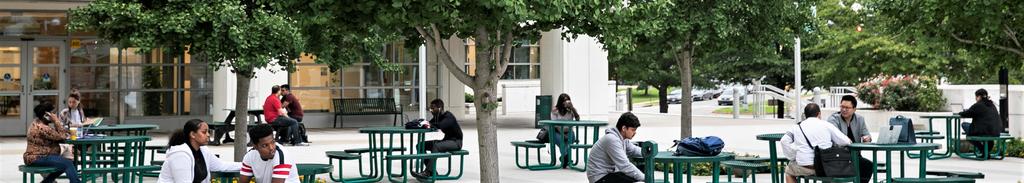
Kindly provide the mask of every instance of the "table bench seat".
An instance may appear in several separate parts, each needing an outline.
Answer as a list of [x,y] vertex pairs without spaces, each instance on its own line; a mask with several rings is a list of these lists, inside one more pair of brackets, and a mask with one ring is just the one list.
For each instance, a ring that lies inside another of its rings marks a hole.
[[959,177],[975,179],[984,179],[985,177],[984,173],[976,172],[952,171],[926,171],[927,176],[928,175],[938,176],[953,177]]
[[325,153],[328,158],[332,158],[344,160],[353,160],[358,159],[361,157],[359,155],[348,153],[344,151],[327,151]]
[[[344,150],[344,152],[349,153],[353,153],[357,154],[368,153],[372,151],[370,148],[357,148],[353,149],[348,149]],[[400,151],[404,151],[407,149],[400,147],[392,147],[388,148],[382,148],[375,150],[379,152],[383,151],[385,152],[389,151],[391,152]]]
[[976,181],[973,179],[958,177],[948,177],[946,178],[926,178],[922,179],[918,178],[896,178],[892,181],[895,183],[973,183]]

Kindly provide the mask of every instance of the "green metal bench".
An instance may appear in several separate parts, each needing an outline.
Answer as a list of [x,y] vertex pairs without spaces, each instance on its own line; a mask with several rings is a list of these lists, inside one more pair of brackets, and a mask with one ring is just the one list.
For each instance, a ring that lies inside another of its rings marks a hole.
[[[469,154],[469,152],[465,150],[459,150],[455,151],[445,152],[452,155],[446,158],[448,159],[448,168],[446,173],[442,174],[438,173],[434,180],[456,180],[462,177],[464,168],[464,160],[465,156]],[[451,176],[453,168],[453,164],[452,162],[454,158],[453,156],[459,156],[460,161],[459,162],[459,169],[457,175]]]
[[[59,171],[55,168],[51,167],[38,166],[20,165],[17,169],[22,172],[22,182],[25,183],[32,183],[37,182],[35,179],[35,174],[40,174],[43,178],[47,174],[53,173]],[[31,179],[31,181],[28,180]]]
[[403,109],[401,105],[396,105],[394,98],[353,98],[351,99],[332,99],[332,103],[334,111],[334,128],[338,127],[339,121],[343,128],[343,117],[347,115],[394,115],[393,126],[396,126],[401,117]]
[[984,179],[985,177],[986,176],[982,173],[978,172],[973,172],[953,171],[926,171],[926,175],[940,176],[949,177],[958,177],[974,179]]
[[958,177],[947,177],[945,178],[896,178],[892,181],[895,183],[973,183],[976,181],[973,179]]
[[[554,169],[558,167],[554,167],[555,163],[554,158],[548,163],[542,163],[540,149],[546,147],[546,144],[535,141],[514,141],[510,143],[515,147],[515,156],[516,166],[521,169],[539,170],[548,169]],[[536,155],[536,159],[537,165],[530,165],[530,149],[535,149]],[[525,165],[521,164],[519,152],[521,148],[525,150],[525,155],[524,159]]]
[[812,182],[839,183],[856,183],[860,181],[855,179],[857,178],[855,177],[826,177],[806,176],[801,176],[797,177],[797,182],[801,182],[798,180],[803,179],[805,183]]
[[318,174],[331,174],[332,165],[324,164],[300,163],[296,165],[298,170],[297,171],[298,175],[302,178],[302,183],[317,183],[316,176]]
[[975,152],[971,153],[956,153],[962,158],[978,160],[986,160],[990,159],[999,160],[1003,159],[1006,152],[1007,147],[1006,142],[1014,137],[1006,136],[991,137],[985,136],[967,136],[965,139],[969,141],[980,141],[984,144],[982,149],[975,149]]
[[[377,173],[365,174],[363,171],[362,163],[362,159],[360,155],[348,153],[343,151],[327,151],[325,153],[329,160],[329,165],[333,165],[336,158],[338,162],[338,175],[336,179],[333,173],[329,174],[330,179],[335,182],[349,183],[356,182],[373,182]],[[344,167],[343,162],[346,160],[358,160],[360,177],[348,178],[344,178],[343,167]],[[370,169],[374,169],[375,165],[374,163]]]
[[733,169],[741,170],[745,173],[742,177],[744,183],[747,182],[748,177],[751,177],[751,182],[756,183],[756,172],[769,169],[769,165],[766,163],[767,159],[763,161],[759,159],[756,160],[735,160],[725,161],[721,163],[725,169],[727,177],[727,182],[732,182],[732,175]]
[[146,165],[144,166],[120,167],[112,167],[90,168],[84,168],[80,171],[82,175],[100,175],[106,178],[106,174],[135,174],[132,176],[122,178],[133,179],[129,182],[135,182],[136,175],[141,177],[138,177],[138,182],[142,182],[142,174],[150,173],[153,172],[158,171],[162,168],[160,166],[150,165]]
[[[587,168],[587,161],[586,161],[589,157],[589,151],[593,146],[593,144],[570,144],[569,147],[572,150],[574,158],[569,167],[571,169],[580,171],[585,172]],[[580,154],[583,154],[583,159],[579,158]],[[579,164],[582,164],[582,168],[578,167]],[[582,149],[582,153],[578,152]]]
[[[386,168],[387,170],[386,175],[393,175],[388,177],[389,182],[401,182],[403,183],[408,182],[409,171],[413,169],[408,166],[412,165],[412,160],[419,160],[434,159],[450,157],[452,155],[449,153],[428,153],[424,154],[413,154],[391,155],[385,156],[387,163]],[[430,167],[426,167],[431,170],[432,173],[430,177],[418,178],[422,182],[433,182],[437,179],[436,162]],[[392,161],[397,160],[401,162],[401,174],[392,174]],[[395,175],[400,176],[400,179],[396,178],[395,179]]]

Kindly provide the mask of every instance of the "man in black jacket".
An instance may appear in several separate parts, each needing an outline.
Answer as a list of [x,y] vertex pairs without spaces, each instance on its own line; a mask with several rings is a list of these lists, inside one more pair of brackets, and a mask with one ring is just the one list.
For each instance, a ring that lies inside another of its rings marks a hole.
[[[438,99],[435,99],[430,102],[429,112],[433,115],[433,119],[429,120],[429,128],[439,129],[445,136],[440,140],[434,140],[426,141],[418,145],[417,147],[433,152],[445,152],[461,150],[463,135],[461,128],[453,114],[444,110],[444,104],[442,100]],[[423,178],[431,176],[433,172],[429,169],[435,160],[431,159],[423,160],[425,167],[423,171],[413,174],[415,176]]]
[[[969,123],[965,122],[961,124],[963,129],[967,134],[969,136],[999,136],[1004,129],[1001,122],[1001,118],[997,109],[992,100],[990,100],[987,91],[983,89],[980,89],[975,92],[977,103],[974,104],[969,108],[958,114],[964,118],[973,118],[973,122]],[[976,141],[968,141],[978,149],[983,148],[983,144]]]

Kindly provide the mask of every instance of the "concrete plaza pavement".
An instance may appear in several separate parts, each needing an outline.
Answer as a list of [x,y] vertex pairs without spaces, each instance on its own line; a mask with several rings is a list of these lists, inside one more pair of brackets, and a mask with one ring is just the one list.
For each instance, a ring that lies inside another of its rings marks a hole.
[[[533,127],[532,113],[510,114],[499,117],[498,145],[501,181],[522,183],[531,182],[587,182],[586,173],[566,169],[539,171],[517,169],[514,163],[515,150],[509,142],[533,139],[538,130]],[[736,119],[705,116],[696,116],[694,120],[693,135],[698,136],[718,136],[726,142],[725,151],[745,154],[768,155],[767,142],[756,140],[754,136],[758,134],[783,132],[793,124],[792,120]],[[357,132],[357,128],[346,128],[342,129],[311,129],[309,135],[314,144],[307,147],[284,147],[289,157],[300,163],[327,163],[324,151],[367,147],[367,136]],[[927,161],[927,169],[932,170],[954,170],[983,172],[987,177],[977,182],[1017,182],[1024,181],[1024,158],[1007,158],[1003,160],[977,161],[953,157],[947,159]],[[671,114],[642,113],[637,114],[642,124],[634,140],[653,140],[659,143],[661,150],[666,150],[679,135],[679,116]],[[0,182],[20,182],[21,176],[16,167],[22,164],[22,154],[25,149],[25,137],[0,137]],[[460,119],[464,134],[464,148],[470,152],[466,159],[464,176],[459,180],[442,182],[479,182],[480,175],[477,132],[475,119]],[[212,151],[227,160],[232,160],[232,145],[211,146]],[[916,176],[917,159],[906,161],[908,176]],[[589,119],[609,120],[612,125],[620,113],[613,113],[606,116],[593,116]],[[356,167],[354,161],[346,162],[345,172],[349,176],[355,176]],[[167,140],[167,134],[153,134],[155,139],[149,144],[164,144]],[[711,177],[694,177],[694,182],[709,182]],[[429,133],[427,139],[439,139],[443,135],[439,133]],[[768,174],[757,174],[763,182],[768,181]],[[351,126],[358,126],[367,124],[351,123]],[[440,163],[438,167],[444,167],[445,163]],[[467,118],[473,118],[471,113]]]

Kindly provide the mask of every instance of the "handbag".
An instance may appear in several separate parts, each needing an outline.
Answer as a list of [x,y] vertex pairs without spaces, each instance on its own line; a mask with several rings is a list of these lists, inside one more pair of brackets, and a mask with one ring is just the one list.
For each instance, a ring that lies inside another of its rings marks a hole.
[[903,126],[903,130],[900,131],[899,137],[897,141],[899,143],[912,144],[916,144],[916,135],[914,131],[913,126],[912,120],[904,116],[900,115],[889,119],[889,125],[898,125]]
[[812,146],[811,143],[804,132],[799,122],[798,125],[807,143],[814,151],[814,163],[815,175],[823,177],[848,177],[855,176],[856,172],[853,166],[851,151],[846,147],[841,147],[837,145],[833,145],[832,147],[826,149],[822,149],[817,146]]
[[541,143],[545,143],[549,142],[548,133],[547,128],[541,128],[536,137],[537,140]]

